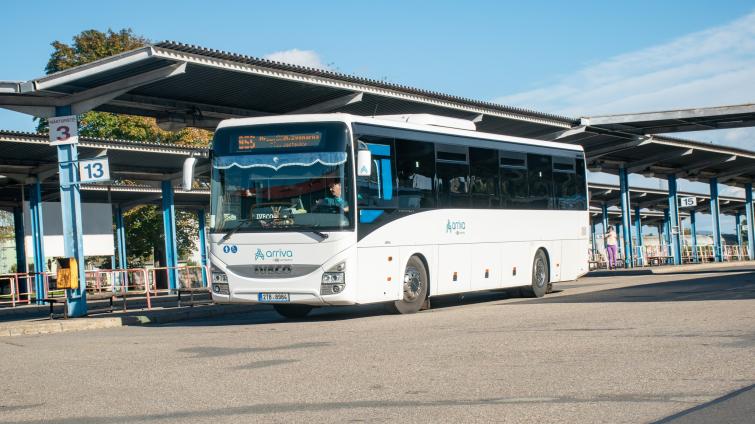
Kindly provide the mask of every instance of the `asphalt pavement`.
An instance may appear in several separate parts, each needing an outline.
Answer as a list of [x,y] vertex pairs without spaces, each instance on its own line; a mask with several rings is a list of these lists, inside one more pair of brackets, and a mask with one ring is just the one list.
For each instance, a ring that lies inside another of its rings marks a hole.
[[269,310],[143,327],[125,327],[69,333],[0,338],[0,422],[21,423],[336,422],[679,422],[752,422],[755,389],[755,268],[738,268],[656,275],[625,274],[586,278],[556,285],[556,292],[541,299],[518,299],[503,291],[433,299],[433,309],[413,315],[387,315],[382,305],[319,309],[306,321],[285,321]]

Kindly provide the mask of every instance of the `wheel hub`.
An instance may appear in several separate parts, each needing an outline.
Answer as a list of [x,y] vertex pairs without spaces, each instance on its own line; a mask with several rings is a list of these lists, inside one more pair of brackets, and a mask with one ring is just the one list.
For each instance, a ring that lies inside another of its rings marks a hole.
[[415,300],[418,297],[421,290],[422,283],[419,271],[413,267],[407,267],[404,277],[404,300],[411,302]]

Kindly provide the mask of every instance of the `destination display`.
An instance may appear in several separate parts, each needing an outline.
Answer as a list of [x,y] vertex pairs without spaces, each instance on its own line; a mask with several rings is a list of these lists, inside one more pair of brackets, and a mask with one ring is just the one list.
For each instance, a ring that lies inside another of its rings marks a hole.
[[314,147],[319,145],[322,140],[322,133],[318,132],[313,133],[291,134],[259,135],[242,135],[238,136],[237,147],[237,151],[252,151],[258,149],[298,148],[305,147]]

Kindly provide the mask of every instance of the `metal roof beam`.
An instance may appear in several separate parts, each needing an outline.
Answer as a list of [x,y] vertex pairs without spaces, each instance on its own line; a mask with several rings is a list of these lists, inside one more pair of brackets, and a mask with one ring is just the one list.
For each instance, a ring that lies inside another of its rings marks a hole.
[[585,132],[586,126],[582,125],[577,127],[555,132],[538,137],[536,137],[540,140],[547,141],[556,141],[563,138],[567,138],[567,137]]
[[688,165],[684,168],[682,172],[678,173],[678,177],[683,178],[692,175],[696,175],[707,168],[721,164],[733,161],[737,159],[737,155],[730,155],[730,156],[710,158],[703,159]]
[[32,96],[0,95],[0,107],[45,118],[55,116],[55,107],[70,105],[73,115],[79,115],[110,101],[134,88],[177,75],[185,73],[186,62],[181,62],[137,75],[73,94],[56,97],[48,96]]
[[713,175],[718,179],[718,183],[722,183],[733,178],[749,172],[755,171],[755,165],[749,165],[751,166],[742,167],[737,169]]
[[755,104],[738,105],[717,107],[686,109],[667,111],[627,114],[598,116],[586,118],[590,125],[601,125],[630,124],[640,122],[658,121],[681,120],[696,118],[702,118],[731,115],[755,113]]
[[361,102],[365,93],[362,92],[358,92],[326,101],[313,105],[286,113],[287,114],[297,114],[320,113],[325,113],[334,111],[351,104]]
[[645,145],[652,143],[652,138],[643,137],[630,141],[621,143],[594,149],[586,149],[585,153],[588,161],[596,159],[607,154],[613,153],[615,152]]
[[215,105],[195,102],[187,102],[178,100],[130,94],[126,94],[108,103],[109,105],[152,110],[158,112],[185,112],[198,110],[205,117],[209,117],[221,119],[245,117],[266,116],[272,115],[274,113],[249,109]]
[[100,86],[71,95],[64,98],[64,103],[71,106],[72,110],[72,114],[77,115],[84,113],[121,95],[135,88],[161,80],[185,73],[187,64],[186,62],[180,62],[175,64],[157,69]]
[[680,158],[681,157],[691,155],[694,151],[694,149],[689,149],[672,152],[665,152],[651,156],[645,159],[626,164],[627,172],[634,173],[645,170],[652,165],[664,160]]

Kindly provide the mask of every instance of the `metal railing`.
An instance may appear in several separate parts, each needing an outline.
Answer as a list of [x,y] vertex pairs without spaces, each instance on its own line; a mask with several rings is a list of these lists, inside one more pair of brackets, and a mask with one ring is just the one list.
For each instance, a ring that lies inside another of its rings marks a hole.
[[[116,269],[101,269],[85,271],[86,289],[88,293],[105,293],[112,292],[115,296],[140,295],[145,297],[148,310],[152,308],[152,299],[156,296],[161,295],[172,294],[169,288],[158,288],[158,275],[165,273],[165,280],[167,285],[169,270],[176,270],[178,288],[199,288],[204,286],[204,281],[209,281],[209,267],[197,266],[186,266],[146,268]],[[49,272],[39,273],[16,273],[0,275],[0,306],[14,306],[32,304],[38,299],[53,297],[65,296],[65,289],[57,289],[56,283],[56,276]],[[35,278],[40,275],[44,280],[44,293],[36,293]],[[26,291],[20,290],[25,283]]]

